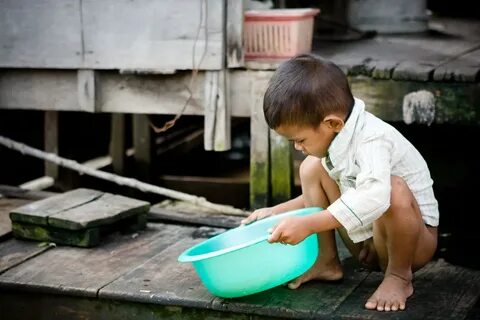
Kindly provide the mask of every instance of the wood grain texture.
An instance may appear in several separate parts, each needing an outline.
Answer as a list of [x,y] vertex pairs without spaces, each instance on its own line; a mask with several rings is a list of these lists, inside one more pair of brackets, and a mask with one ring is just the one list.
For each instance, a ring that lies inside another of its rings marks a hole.
[[80,188],[75,190],[70,191],[28,204],[12,211],[10,215],[12,221],[16,221],[21,222],[40,225],[48,225],[48,217],[58,213],[84,204],[99,198],[103,195],[103,192],[87,189]]
[[16,289],[28,291],[74,295],[79,296],[96,297],[100,289],[125,273],[131,271],[157,254],[173,243],[193,233],[194,228],[158,224],[150,225],[147,229],[136,234],[112,234],[107,237],[101,246],[94,249],[88,249],[68,247],[58,247],[32,259],[26,264],[22,264],[3,273],[0,277],[0,289]]

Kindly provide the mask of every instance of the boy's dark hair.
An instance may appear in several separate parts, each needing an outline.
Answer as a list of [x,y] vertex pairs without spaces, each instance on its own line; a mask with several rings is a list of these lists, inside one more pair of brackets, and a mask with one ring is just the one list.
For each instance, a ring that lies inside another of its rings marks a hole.
[[281,64],[271,79],[265,94],[263,106],[266,120],[269,127],[275,129],[282,125],[295,125],[317,127],[328,114],[335,114],[348,115],[355,102],[345,75],[335,64],[320,59],[312,55],[301,54]]

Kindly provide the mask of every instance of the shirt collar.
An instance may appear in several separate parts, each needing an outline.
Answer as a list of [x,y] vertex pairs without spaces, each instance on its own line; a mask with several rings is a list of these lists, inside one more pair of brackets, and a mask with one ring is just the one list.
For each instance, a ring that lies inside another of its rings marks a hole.
[[341,130],[336,136],[330,145],[328,149],[328,157],[333,166],[336,166],[341,160],[345,158],[344,156],[352,142],[352,139],[361,127],[363,127],[365,106],[364,102],[360,99],[354,98],[354,105],[352,109],[351,113],[346,122],[344,127]]

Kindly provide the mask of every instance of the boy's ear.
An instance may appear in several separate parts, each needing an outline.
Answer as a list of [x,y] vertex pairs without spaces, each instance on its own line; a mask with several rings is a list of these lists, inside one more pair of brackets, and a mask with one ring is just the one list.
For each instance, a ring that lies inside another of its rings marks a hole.
[[335,132],[338,133],[343,128],[345,124],[342,118],[336,115],[332,114],[326,116],[323,121],[327,126],[327,127],[331,129]]

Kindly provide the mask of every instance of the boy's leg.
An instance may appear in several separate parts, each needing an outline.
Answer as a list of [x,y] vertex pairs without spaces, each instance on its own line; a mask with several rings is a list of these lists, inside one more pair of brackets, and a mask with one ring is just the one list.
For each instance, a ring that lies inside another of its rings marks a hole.
[[[332,202],[339,198],[340,194],[337,184],[331,179],[318,158],[307,156],[300,166],[300,175],[304,204],[306,207],[315,206],[326,208]],[[332,231],[318,233],[318,240],[321,247],[320,253],[313,267],[304,274],[288,284],[289,288],[294,289],[298,288],[302,283],[315,279],[322,280],[340,280],[343,276],[343,271],[339,259],[335,239],[335,233],[333,229]]]
[[432,259],[437,243],[437,228],[430,228],[425,225],[417,202],[405,181],[401,177],[392,176],[391,204],[389,209],[378,219],[374,222],[373,229],[374,234],[373,240],[380,266],[385,273],[384,279],[373,295],[369,298],[365,305],[366,308],[382,311],[396,310],[405,308],[406,299],[413,293],[412,278],[412,272],[422,267]]

